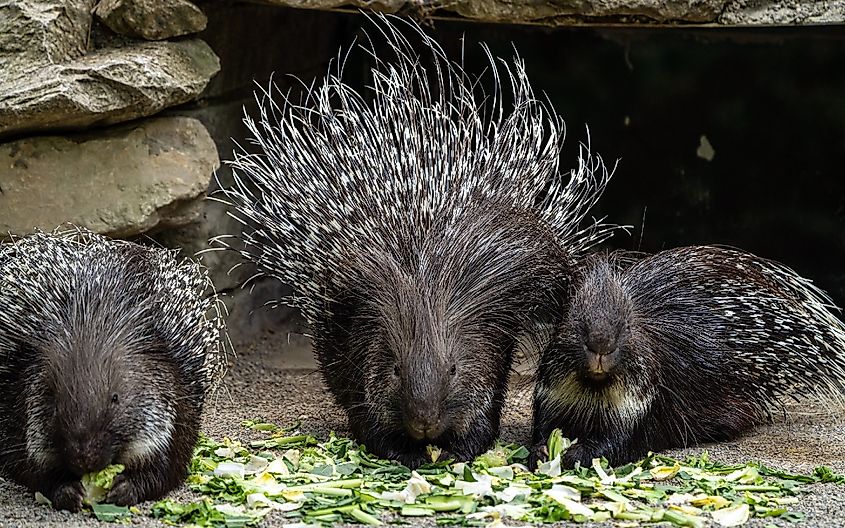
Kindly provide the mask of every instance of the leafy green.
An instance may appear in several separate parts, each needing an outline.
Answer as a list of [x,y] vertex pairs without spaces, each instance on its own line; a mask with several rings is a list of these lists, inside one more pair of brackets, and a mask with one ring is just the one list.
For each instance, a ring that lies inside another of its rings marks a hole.
[[94,503],[91,507],[96,518],[101,521],[112,522],[122,521],[131,517],[132,513],[129,507],[123,506],[118,506],[110,504],[106,504]]
[[471,526],[506,523],[603,522],[665,523],[696,528],[718,521],[726,525],[741,525],[751,518],[777,518],[791,523],[804,517],[790,508],[799,501],[802,483],[843,482],[844,478],[821,466],[811,475],[797,475],[765,467],[757,463],[725,465],[710,459],[707,453],[681,460],[652,454],[633,464],[612,468],[602,459],[573,470],[561,469],[559,460],[572,443],[555,430],[547,444],[550,459],[535,473],[525,466],[529,452],[524,446],[499,443],[470,463],[447,461],[436,447],[428,450],[432,462],[412,471],[403,465],[372,456],[361,444],[332,434],[323,442],[294,428],[284,429],[263,420],[249,420],[243,425],[264,437],[246,444],[227,438],[219,442],[202,436],[190,466],[188,485],[202,499],[182,504],[169,499],[155,503],[151,514],[167,523],[233,527],[254,526],[271,513],[292,522],[327,526],[334,523],[379,524],[414,524],[417,517],[432,517],[436,525]]
[[81,480],[84,490],[83,505],[92,506],[103,501],[112,487],[114,479],[116,476],[124,471],[125,467],[121,463],[108,466],[99,472],[84,475]]
[[838,474],[834,473],[831,469],[825,466],[819,466],[814,469],[813,476],[817,482],[828,483],[845,484],[845,475]]
[[565,443],[560,429],[554,429],[547,440],[548,455],[550,460],[560,456],[569,447]]

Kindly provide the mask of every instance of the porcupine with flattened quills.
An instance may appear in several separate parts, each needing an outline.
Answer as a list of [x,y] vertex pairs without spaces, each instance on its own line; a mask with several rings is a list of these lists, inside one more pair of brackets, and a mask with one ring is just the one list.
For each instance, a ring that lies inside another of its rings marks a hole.
[[534,455],[538,457],[552,428],[561,427],[564,436],[578,439],[561,460],[566,466],[590,464],[592,458],[605,457],[614,465],[639,459],[649,451],[731,439],[771,418],[787,398],[816,397],[830,402],[841,401],[845,378],[845,326],[831,311],[832,301],[808,280],[783,265],[739,250],[714,246],[695,246],[667,250],[648,257],[627,253],[597,254],[588,258],[579,272],[568,311],[551,343],[541,356],[535,393]]
[[44,494],[57,509],[79,510],[84,496],[81,477],[115,463],[124,465],[105,501],[126,506],[159,497],[183,482],[197,437],[204,400],[221,376],[225,363],[224,329],[206,273],[193,261],[178,262],[173,252],[105,238],[78,228],[51,234],[37,233],[0,245],[0,474]]
[[[446,58],[440,47],[416,26],[408,23],[431,65],[427,70],[407,40],[387,18],[376,22],[394,60],[385,60],[368,48],[375,63],[369,101],[341,80],[340,72],[310,86],[299,104],[272,90],[259,100],[260,119],[245,118],[258,153],[237,152],[232,164],[236,184],[223,193],[244,225],[244,257],[256,263],[260,273],[293,285],[295,295],[279,301],[300,309],[310,325],[316,355],[327,386],[347,413],[352,434],[372,451],[414,467],[427,460],[426,444],[442,446],[445,455],[467,460],[486,449],[496,437],[516,337],[538,313],[566,295],[567,271],[574,256],[607,237],[614,227],[595,223],[583,230],[577,227],[603,190],[610,176],[599,158],[583,157],[567,182],[558,172],[563,123],[545,103],[535,99],[520,60],[507,66],[503,83],[492,57],[493,93],[479,103],[473,78]],[[503,84],[513,87],[514,110],[506,112],[500,94]]]

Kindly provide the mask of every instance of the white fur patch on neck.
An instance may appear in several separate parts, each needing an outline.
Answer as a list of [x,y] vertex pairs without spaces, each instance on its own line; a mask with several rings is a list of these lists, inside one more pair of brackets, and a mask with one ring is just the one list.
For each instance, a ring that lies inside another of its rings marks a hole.
[[631,427],[646,413],[653,403],[656,393],[656,389],[628,385],[618,382],[613,383],[599,393],[584,387],[579,380],[577,373],[570,373],[561,381],[555,382],[550,386],[540,386],[538,396],[552,412],[564,412],[579,417],[589,422],[592,416],[599,415],[605,416],[607,421],[615,423],[626,429]]
[[144,409],[145,417],[143,425],[135,437],[122,448],[118,462],[125,465],[139,465],[154,458],[162,457],[166,454],[171,442],[175,427],[174,425],[175,411],[169,403],[166,407],[158,407],[152,406]]

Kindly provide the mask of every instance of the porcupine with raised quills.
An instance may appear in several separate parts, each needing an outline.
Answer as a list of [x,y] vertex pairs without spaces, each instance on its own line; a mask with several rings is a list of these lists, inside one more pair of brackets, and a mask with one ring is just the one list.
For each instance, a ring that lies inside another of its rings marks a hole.
[[190,261],[179,262],[172,251],[150,248],[123,241],[112,241],[80,228],[25,236],[0,245],[0,474],[44,494],[57,509],[79,510],[84,496],[80,477],[117,463],[124,465],[105,501],[125,505],[160,497],[184,481],[197,437],[204,400],[220,379],[225,363],[224,330],[217,299],[202,267]]
[[551,430],[560,426],[564,435],[578,440],[563,457],[564,465],[589,464],[593,458],[605,457],[613,464],[629,463],[651,451],[731,439],[772,418],[774,412],[781,411],[786,399],[809,397],[840,403],[845,385],[845,325],[831,312],[832,302],[821,290],[786,266],[737,249],[714,246],[694,246],[668,250],[649,256],[621,252],[589,256],[578,274],[570,306],[549,347],[541,354],[535,394],[534,455],[539,456]]
[[[485,104],[473,90],[476,82],[460,67],[448,61],[440,47],[414,24],[408,23],[430,65],[427,70],[409,42],[387,18],[376,22],[393,60],[385,60],[368,48],[374,62],[369,101],[342,81],[340,72],[309,86],[299,104],[269,89],[259,101],[260,119],[244,118],[259,153],[236,152],[234,161],[235,185],[223,192],[244,226],[245,257],[256,263],[260,273],[294,286],[294,295],[279,301],[302,310],[310,326],[316,355],[327,386],[347,413],[352,434],[372,451],[415,467],[426,460],[426,444],[442,446],[445,455],[467,460],[486,449],[496,438],[516,336],[538,315],[538,307],[549,307],[567,291],[567,270],[575,256],[610,235],[613,227],[596,222],[582,230],[578,225],[601,194],[610,176],[599,158],[583,156],[568,180],[558,173],[563,122],[547,105],[535,98],[519,59],[505,68],[504,83],[489,52],[494,88]],[[507,112],[501,98],[502,83],[513,88],[514,109]]]

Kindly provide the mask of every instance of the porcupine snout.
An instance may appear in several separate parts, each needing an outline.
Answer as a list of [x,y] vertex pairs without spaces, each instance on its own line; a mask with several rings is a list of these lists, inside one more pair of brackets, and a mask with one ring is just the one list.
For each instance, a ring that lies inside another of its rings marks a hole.
[[102,470],[112,462],[112,455],[105,431],[73,431],[65,435],[63,448],[65,461],[69,470],[80,477],[85,474]]
[[430,439],[434,439],[440,436],[446,428],[442,414],[438,406],[427,406],[413,405],[406,409],[406,428],[410,436],[417,440]]
[[441,436],[450,427],[445,411],[450,393],[450,382],[452,378],[450,367],[451,363],[444,355],[432,352],[435,350],[445,350],[444,345],[432,345],[406,357],[405,368],[399,370],[405,373],[401,402],[401,406],[404,426],[409,436],[416,440],[433,440]]
[[586,367],[588,375],[592,378],[597,380],[601,380],[605,378],[614,370],[620,359],[620,355],[619,339],[606,332],[590,332],[584,343],[584,348]]

